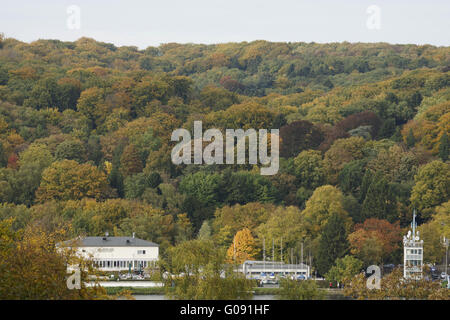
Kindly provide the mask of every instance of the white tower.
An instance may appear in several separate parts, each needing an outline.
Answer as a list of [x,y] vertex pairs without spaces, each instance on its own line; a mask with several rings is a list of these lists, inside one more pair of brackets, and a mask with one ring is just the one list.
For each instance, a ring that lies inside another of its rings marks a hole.
[[404,253],[404,278],[409,279],[421,279],[423,274],[423,240],[420,240],[419,233],[416,229],[417,225],[415,219],[416,218],[415,209],[414,210],[413,217],[413,221],[411,224],[411,230],[409,230],[407,235],[403,237]]

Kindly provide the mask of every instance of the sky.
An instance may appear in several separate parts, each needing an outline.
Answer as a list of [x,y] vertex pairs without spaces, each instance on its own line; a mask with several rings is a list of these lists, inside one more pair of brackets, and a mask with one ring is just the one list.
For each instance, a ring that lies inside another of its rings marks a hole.
[[0,30],[5,36],[28,42],[40,39],[57,39],[65,41],[73,41],[82,37],[88,37],[120,46],[125,45],[136,46],[141,49],[163,43],[217,43],[262,40],[281,42],[386,42],[394,44],[430,44],[440,46],[450,46],[450,0],[378,0],[349,0],[345,1],[329,0],[304,1],[300,0],[128,0],[53,0],[28,1],[18,0],[1,0],[0,11]]

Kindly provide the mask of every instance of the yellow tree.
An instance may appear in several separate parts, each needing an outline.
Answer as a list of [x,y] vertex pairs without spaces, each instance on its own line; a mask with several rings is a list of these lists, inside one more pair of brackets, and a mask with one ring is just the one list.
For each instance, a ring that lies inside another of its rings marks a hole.
[[249,229],[245,228],[236,233],[235,238],[234,236],[233,242],[230,246],[227,252],[227,258],[229,262],[233,262],[239,264],[240,264],[247,260],[253,260],[258,253],[259,250],[256,246],[256,242]]
[[[83,279],[87,279],[88,275],[97,273],[90,261],[77,255],[75,249],[57,247],[58,242],[65,238],[65,231],[61,229],[50,233],[45,231],[38,225],[30,225],[15,232],[12,227],[13,219],[8,219],[0,222],[0,299],[43,300],[96,299],[110,299],[104,289],[97,284],[87,288]],[[71,290],[67,285],[68,281],[67,265],[79,266],[81,279],[80,288]]]
[[110,191],[105,174],[96,167],[89,164],[80,164],[73,160],[63,160],[54,163],[43,171],[42,178],[40,186],[36,192],[37,199],[42,202],[53,199],[60,200],[78,200],[87,197],[87,198],[104,199],[109,195]]
[[352,278],[344,280],[344,295],[360,300],[450,300],[450,292],[447,288],[442,288],[440,282],[424,278],[419,280],[407,279],[403,279],[402,268],[398,268],[381,279],[379,289],[369,289],[366,284],[371,281],[365,277],[364,273],[360,273]]
[[352,225],[352,221],[344,207],[344,194],[337,188],[330,185],[325,185],[315,189],[312,195],[306,203],[306,206],[302,213],[305,220],[308,236],[315,238],[322,232],[330,217],[334,214],[336,214],[343,218],[346,224],[346,230],[349,231]]

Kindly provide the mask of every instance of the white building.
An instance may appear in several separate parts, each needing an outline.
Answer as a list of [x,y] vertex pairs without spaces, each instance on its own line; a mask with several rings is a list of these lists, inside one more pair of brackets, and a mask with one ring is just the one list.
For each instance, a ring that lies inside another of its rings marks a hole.
[[243,264],[239,266],[238,271],[243,273],[249,279],[260,279],[266,276],[274,275],[274,277],[281,276],[293,276],[297,279],[299,276],[303,276],[305,280],[310,277],[310,266],[303,264],[286,264],[282,262],[262,261],[258,261],[247,260]]
[[158,260],[159,250],[159,245],[152,242],[132,237],[110,237],[107,234],[103,237],[86,237],[67,241],[62,244],[67,247],[73,247],[77,249],[77,253],[81,256],[92,260],[99,270],[106,271],[138,271],[150,266],[154,266]]
[[420,240],[419,233],[416,229],[417,225],[415,219],[416,215],[414,209],[413,220],[411,227],[412,230],[409,230],[407,235],[403,237],[404,253],[404,279],[421,279],[423,272],[423,240]]

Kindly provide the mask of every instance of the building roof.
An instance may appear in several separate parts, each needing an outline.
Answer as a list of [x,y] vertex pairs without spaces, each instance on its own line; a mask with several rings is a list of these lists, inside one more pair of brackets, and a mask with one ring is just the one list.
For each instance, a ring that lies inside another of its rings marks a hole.
[[303,268],[305,269],[309,267],[309,266],[303,263],[293,264],[287,264],[283,262],[275,261],[265,261],[247,260],[243,263],[257,267],[259,267],[264,266],[278,268]]
[[112,237],[108,236],[108,237],[102,236],[104,237],[85,237],[77,239],[70,240],[63,242],[63,244],[81,247],[159,247],[159,245],[155,243],[141,239],[137,238],[129,237]]

